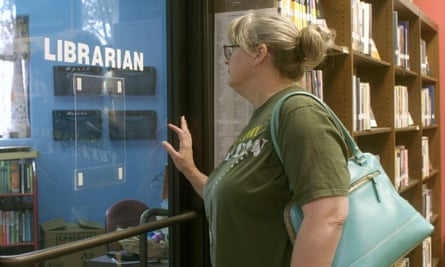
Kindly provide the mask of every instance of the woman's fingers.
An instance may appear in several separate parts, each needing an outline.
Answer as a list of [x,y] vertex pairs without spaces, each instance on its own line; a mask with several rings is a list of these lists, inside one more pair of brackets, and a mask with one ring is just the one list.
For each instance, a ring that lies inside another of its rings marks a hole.
[[187,162],[191,160],[193,156],[192,147],[192,139],[188,127],[187,123],[184,116],[181,116],[180,123],[180,127],[170,123],[168,127],[177,134],[179,141],[179,148],[177,149],[174,148],[173,145],[166,141],[163,141],[162,144],[164,148],[178,165],[182,165],[181,163]]
[[169,129],[170,129],[175,132],[178,136],[178,137],[185,136],[190,136],[190,134],[187,123],[184,117],[185,116],[181,116],[181,118],[180,127],[177,126],[171,123],[168,124]]
[[169,143],[167,141],[163,141],[162,144],[162,145],[167,152],[172,156],[176,156],[177,153],[174,147]]
[[185,117],[186,116],[181,116],[181,128],[187,133],[189,133],[188,125],[186,120]]
[[169,123],[168,126],[169,129],[173,131],[177,134],[181,134],[179,133],[183,130],[182,129],[173,124]]

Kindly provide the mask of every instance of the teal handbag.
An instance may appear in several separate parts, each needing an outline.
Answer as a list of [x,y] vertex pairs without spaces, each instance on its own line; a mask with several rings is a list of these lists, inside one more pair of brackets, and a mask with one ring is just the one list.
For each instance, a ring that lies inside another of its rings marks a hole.
[[[332,266],[337,267],[353,266],[358,267],[380,267],[389,266],[414,248],[433,232],[434,228],[420,213],[398,194],[381,165],[377,157],[372,154],[362,153],[347,130],[332,110],[323,102],[312,94],[302,91],[296,91],[283,96],[275,105],[271,119],[270,129],[274,148],[281,162],[283,162],[277,140],[280,108],[282,104],[288,97],[296,95],[309,96],[316,100],[325,108],[327,112],[340,127],[353,155],[348,161],[348,167],[350,174],[349,215],[344,225],[342,234]],[[303,218],[303,213],[296,203],[289,202],[284,211],[284,219],[290,239],[294,241]]]

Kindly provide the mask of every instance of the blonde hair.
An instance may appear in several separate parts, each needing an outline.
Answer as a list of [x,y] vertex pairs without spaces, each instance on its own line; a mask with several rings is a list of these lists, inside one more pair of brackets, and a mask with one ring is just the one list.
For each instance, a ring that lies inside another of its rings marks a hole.
[[231,43],[238,45],[244,50],[252,53],[257,46],[261,44],[265,44],[274,60],[274,65],[283,76],[293,80],[298,80],[303,76],[304,72],[312,69],[322,62],[326,54],[327,49],[332,45],[335,37],[335,32],[319,25],[310,25],[299,30],[293,22],[286,18],[277,14],[271,14],[255,12],[250,12],[231,21],[228,28],[228,38]]

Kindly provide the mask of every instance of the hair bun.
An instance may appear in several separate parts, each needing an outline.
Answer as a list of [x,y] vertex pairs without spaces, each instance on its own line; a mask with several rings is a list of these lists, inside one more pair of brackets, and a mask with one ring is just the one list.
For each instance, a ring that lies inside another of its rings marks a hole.
[[325,27],[314,24],[309,25],[309,26],[302,28],[299,34],[297,39],[296,54],[298,60],[303,63],[306,70],[310,70],[320,64],[323,60],[326,54],[328,48],[333,45],[335,37],[335,31]]

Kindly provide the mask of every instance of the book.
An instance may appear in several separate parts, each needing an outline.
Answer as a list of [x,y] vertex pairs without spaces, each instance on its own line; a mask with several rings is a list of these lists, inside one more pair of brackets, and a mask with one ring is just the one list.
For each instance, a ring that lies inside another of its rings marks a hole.
[[422,194],[423,198],[422,201],[423,203],[422,212],[426,219],[431,222],[432,216],[433,216],[432,199],[432,190],[428,188],[426,184],[423,184],[422,187]]
[[428,59],[426,51],[426,41],[423,39],[421,39],[420,43],[421,61],[421,74],[424,75],[429,75],[430,73],[429,65],[428,63]]
[[11,160],[9,161],[10,173],[10,188],[9,192],[13,193],[17,193],[20,192],[20,171],[21,169],[19,160]]
[[302,80],[302,87],[308,92],[313,94],[323,100],[323,71],[321,70],[312,70],[304,73],[304,76]]
[[4,245],[4,226],[3,221],[4,223],[3,214],[3,213],[0,209],[0,246],[3,245]]
[[400,33],[399,45],[400,53],[400,60],[401,58],[400,66],[404,68],[409,70],[410,68],[410,62],[409,41],[409,21],[399,21],[398,24],[399,29]]
[[372,14],[372,4],[367,2],[362,2],[363,4],[363,15],[363,26],[364,24],[363,31],[363,53],[367,55],[370,55],[371,48],[372,30],[373,17]]
[[433,85],[427,85],[426,88],[428,88],[429,104],[430,104],[429,109],[429,115],[428,113],[430,120],[430,125],[434,125],[436,123],[435,118],[435,86]]
[[401,182],[400,165],[401,159],[401,154],[400,147],[396,146],[394,152],[394,185],[396,190],[399,191],[401,188],[402,187]]
[[307,26],[311,24],[315,24],[327,27],[326,21],[323,14],[319,0],[277,0],[277,6],[278,14],[288,18],[294,22],[296,26],[300,29]]
[[370,3],[358,0],[351,0],[351,11],[352,17],[351,21],[352,35],[352,50],[362,52],[363,54],[371,56],[373,58],[380,60],[381,58],[376,45],[372,36],[373,28],[373,5]]
[[381,58],[376,45],[373,38],[371,38],[370,41],[370,54],[372,58],[376,59],[381,60]]
[[435,119],[434,104],[435,98],[434,100],[435,89],[433,85],[427,85],[421,89],[421,116],[422,126],[430,126],[435,124]]
[[359,0],[351,0],[351,7],[352,21],[351,19],[352,27],[352,49],[356,51],[360,51],[360,33],[359,29],[361,24],[360,21],[361,21],[361,17],[359,12],[360,2]]
[[371,90],[369,82],[362,82],[359,77],[353,76],[352,88],[353,108],[353,130],[358,131],[369,130],[373,127],[377,126],[377,122],[373,113],[371,105]]
[[407,257],[405,257],[400,259],[392,265],[390,266],[393,267],[409,267],[410,265],[410,259]]
[[399,145],[395,147],[395,158],[394,162],[395,166],[394,165],[395,172],[394,179],[394,183],[396,190],[400,190],[401,189],[409,184],[408,153],[408,149],[403,145]]
[[403,85],[395,85],[394,90],[394,127],[397,128],[402,128],[407,127],[413,123],[412,120],[411,116],[409,112],[408,97],[408,87]]
[[398,28],[398,12],[399,11],[395,10],[393,12],[393,21],[394,39],[394,62],[396,65],[400,65],[400,57],[399,38],[400,38]]
[[429,235],[422,243],[422,256],[423,260],[422,263],[422,267],[432,267],[432,249],[431,238]]
[[421,145],[422,165],[422,178],[424,179],[430,176],[430,169],[429,150],[429,138],[426,136],[422,136],[421,139]]

